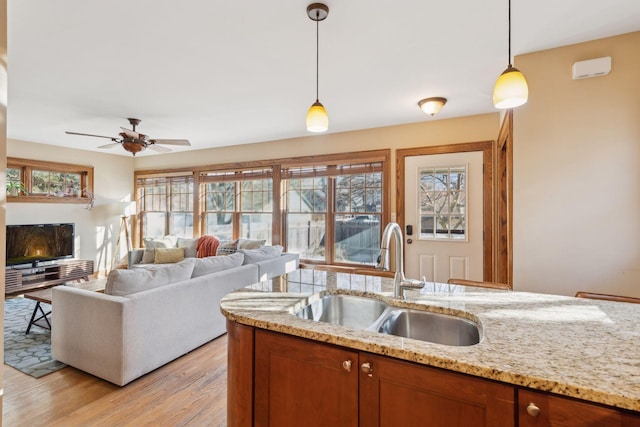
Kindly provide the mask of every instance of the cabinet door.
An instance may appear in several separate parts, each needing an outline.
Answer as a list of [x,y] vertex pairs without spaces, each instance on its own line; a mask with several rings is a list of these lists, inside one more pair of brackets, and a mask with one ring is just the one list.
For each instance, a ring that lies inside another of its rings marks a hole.
[[611,427],[640,427],[640,416],[615,409],[540,392],[525,390],[518,390],[518,414],[519,426],[524,427],[592,427],[606,426]]
[[255,426],[270,426],[275,427],[298,426],[358,426],[358,353],[330,345],[258,329],[255,334],[255,404]]
[[[469,376],[361,352],[360,361],[360,426],[398,427],[413,426],[446,427],[514,426],[515,421],[515,392],[514,387]],[[370,372],[363,372],[362,363],[369,363]]]

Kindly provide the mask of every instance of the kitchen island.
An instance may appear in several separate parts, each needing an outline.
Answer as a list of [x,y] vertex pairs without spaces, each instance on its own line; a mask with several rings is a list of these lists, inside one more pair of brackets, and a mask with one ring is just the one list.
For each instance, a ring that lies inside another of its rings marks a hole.
[[[526,416],[538,421],[543,417],[564,417],[568,414],[596,412],[573,425],[640,425],[640,305],[540,294],[496,290],[432,283],[419,290],[407,291],[405,301],[392,298],[393,280],[383,277],[310,270],[297,271],[229,294],[221,301],[221,309],[227,320],[229,347],[229,425],[260,425],[263,419],[274,420],[268,395],[292,382],[300,384],[308,382],[303,375],[308,370],[326,390],[341,397],[338,401],[358,399],[355,418],[342,416],[340,425],[361,425],[364,416],[372,415],[372,421],[385,415],[379,404],[404,389],[413,390],[410,394],[429,393],[440,396],[434,404],[446,411],[446,384],[457,384],[450,394],[459,395],[466,407],[482,409],[487,425],[553,425],[544,423],[527,424]],[[299,318],[292,314],[327,293],[346,293],[380,299],[393,306],[413,308],[464,317],[480,325],[481,341],[472,346],[447,346]],[[389,361],[394,363],[385,371],[394,374],[411,371],[408,381],[426,372],[426,379],[435,378],[435,391],[387,386],[394,383],[376,368]],[[340,366],[334,371],[314,371],[316,365],[300,364],[295,354],[298,347],[301,354],[321,358],[335,350]],[[376,378],[376,392],[387,393],[386,397],[373,397],[363,381]],[[477,401],[463,396],[469,380],[469,396],[480,396],[494,402]],[[312,393],[315,388],[293,387],[296,393]],[[281,408],[283,413],[293,413],[295,407]],[[364,372],[363,363],[373,367],[371,372]],[[278,354],[278,348],[287,348],[285,354]],[[352,364],[356,377],[349,376]],[[276,362],[281,359],[282,365],[269,365]],[[255,389],[262,383],[267,389]],[[454,377],[437,377],[448,374]]]

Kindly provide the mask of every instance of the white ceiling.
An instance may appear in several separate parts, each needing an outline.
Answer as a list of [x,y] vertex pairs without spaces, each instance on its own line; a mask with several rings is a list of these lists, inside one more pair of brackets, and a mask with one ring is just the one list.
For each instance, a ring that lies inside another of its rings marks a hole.
[[[65,130],[117,137],[120,126],[128,127],[127,116],[143,119],[137,130],[158,139],[185,138],[197,149],[305,136],[305,113],[315,99],[315,23],[305,15],[309,0],[275,0],[270,2],[218,0],[8,0],[8,138],[92,150],[108,140],[64,134]],[[507,0],[376,0],[328,0],[329,17],[320,24],[320,100],[329,112],[330,133],[493,112],[492,86],[507,64]],[[512,0],[512,53],[516,55],[640,30],[640,0]],[[429,96],[445,96],[449,102],[434,119],[421,113],[416,101]],[[130,156],[120,146],[108,152]],[[161,155],[148,150],[140,155]]]

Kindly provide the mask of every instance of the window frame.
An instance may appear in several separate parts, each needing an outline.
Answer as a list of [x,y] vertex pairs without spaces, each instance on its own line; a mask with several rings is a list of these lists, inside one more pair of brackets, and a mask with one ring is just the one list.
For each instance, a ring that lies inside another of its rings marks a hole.
[[[194,200],[197,189],[193,173],[184,172],[186,173],[160,174],[145,174],[137,175],[134,180],[135,184],[135,194],[136,212],[134,224],[134,230],[135,242],[138,247],[140,246],[143,238],[144,220],[145,213],[162,213],[164,216],[164,234],[171,234],[172,214],[177,213],[191,213],[193,228],[191,237],[196,236],[196,225],[197,219]],[[143,195],[143,190],[147,185],[140,183],[145,180],[164,180],[165,193],[161,196],[164,198],[164,210],[148,209],[143,210],[142,207],[146,202]],[[188,184],[192,183],[191,193],[177,192],[178,197],[185,194],[191,194],[191,201],[186,203],[191,205],[191,210],[177,209],[173,210],[174,200],[174,196],[173,186],[177,184]],[[183,183],[177,182],[173,182],[173,180],[178,181],[183,180]]]
[[[272,245],[282,245],[287,251],[284,231],[287,225],[283,203],[282,184],[282,172],[285,168],[319,165],[331,165],[340,166],[382,162],[382,182],[381,225],[389,222],[391,214],[391,149],[385,149],[354,152],[350,152],[276,159],[204,165],[188,168],[157,170],[146,170],[134,171],[135,194],[138,194],[138,178],[147,176],[166,177],[173,175],[180,175],[193,174],[194,180],[193,208],[194,219],[193,223],[194,237],[200,236],[205,229],[204,188],[207,173],[238,172],[244,171],[248,178],[252,171],[270,169],[272,181]],[[134,245],[141,247],[141,230],[140,213],[139,208],[133,222],[133,233]],[[351,263],[336,263],[308,261],[304,260],[304,264],[315,265],[329,265],[343,266],[350,269],[362,267],[369,269],[369,267]],[[333,223],[335,214],[332,214],[327,228],[325,232],[333,236],[334,230]],[[259,179],[259,174],[255,174],[251,179]],[[324,260],[334,260],[332,254]],[[238,236],[239,230],[234,230],[234,236]],[[240,212],[236,204],[236,215]],[[332,197],[328,202],[333,203]],[[234,227],[238,222],[234,220]],[[333,251],[333,244],[329,249]]]
[[[20,169],[20,181],[27,192],[27,194],[22,193],[17,196],[12,196],[7,194],[6,201],[10,203],[59,203],[88,204],[92,203],[94,196],[94,170],[93,166],[25,159],[19,158],[7,157],[7,169]],[[62,196],[32,194],[32,173],[34,170],[45,171],[64,174],[76,174],[80,175],[80,195]]]

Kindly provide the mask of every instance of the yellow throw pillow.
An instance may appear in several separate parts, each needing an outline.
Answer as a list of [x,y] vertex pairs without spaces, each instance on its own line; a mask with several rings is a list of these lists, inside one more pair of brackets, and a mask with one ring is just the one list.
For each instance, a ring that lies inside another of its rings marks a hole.
[[176,263],[183,260],[185,257],[185,250],[184,246],[179,248],[155,248],[155,257],[154,264],[169,263]]

